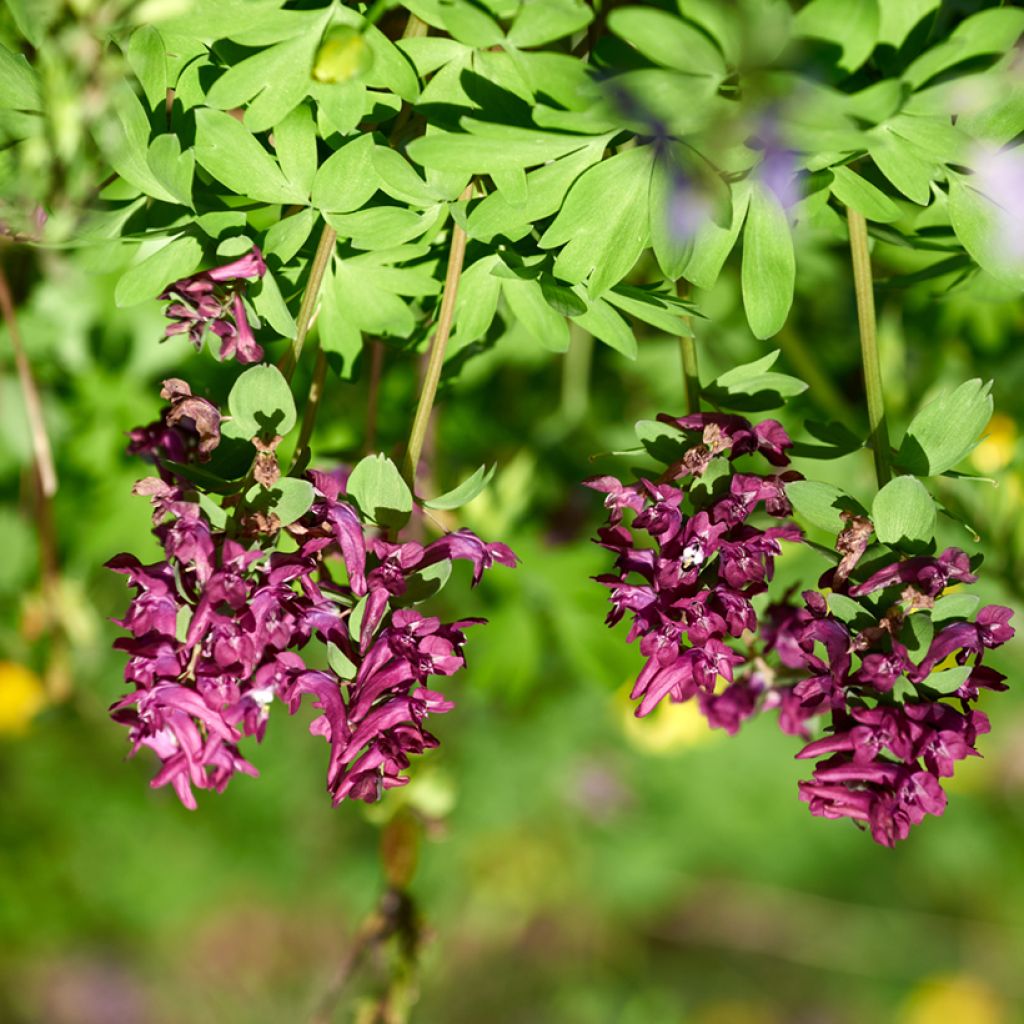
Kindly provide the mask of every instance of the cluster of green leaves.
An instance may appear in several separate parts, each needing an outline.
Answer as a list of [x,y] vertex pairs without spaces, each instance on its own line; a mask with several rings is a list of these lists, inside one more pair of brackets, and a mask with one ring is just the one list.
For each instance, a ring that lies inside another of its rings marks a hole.
[[[742,294],[750,328],[761,339],[778,333],[790,312],[796,272],[792,228],[804,222],[842,234],[843,207],[861,211],[880,240],[925,254],[917,272],[957,281],[979,264],[1005,282],[1024,281],[998,247],[999,196],[985,196],[968,168],[982,145],[1001,146],[1024,129],[1024,87],[1009,71],[1024,12],[1002,7],[981,10],[946,31],[951,15],[935,0],[813,0],[795,12],[781,0],[722,5],[693,0],[595,11],[581,0],[416,0],[390,12],[380,28],[335,2],[291,8],[281,0],[197,0],[183,13],[109,28],[136,80],[113,91],[110,117],[94,125],[95,139],[118,178],[101,192],[105,210],[90,223],[90,238],[138,250],[117,297],[124,304],[150,299],[166,281],[189,273],[230,246],[260,243],[272,268],[254,297],[255,310],[275,334],[290,336],[318,220],[330,224],[340,239],[326,276],[319,333],[338,373],[351,377],[366,334],[404,346],[421,344],[441,283],[445,229],[454,220],[468,233],[469,249],[456,312],[452,351],[492,343],[514,318],[544,348],[565,351],[572,323],[631,358],[637,349],[631,319],[686,336],[693,308],[676,297],[676,282],[711,288],[732,248],[742,245]],[[0,124],[9,142],[27,137],[26,120],[42,116],[45,67],[0,46]],[[35,43],[43,30],[14,4],[15,28]]]

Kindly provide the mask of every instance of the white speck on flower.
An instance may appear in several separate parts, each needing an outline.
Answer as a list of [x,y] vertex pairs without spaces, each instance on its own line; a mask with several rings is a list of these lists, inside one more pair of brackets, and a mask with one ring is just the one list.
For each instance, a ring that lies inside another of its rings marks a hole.
[[272,686],[267,686],[262,688],[255,688],[248,691],[248,696],[263,708],[268,706],[274,701],[274,691]]
[[699,541],[694,540],[685,546],[682,553],[682,566],[687,570],[700,566],[705,561],[705,553],[703,548]]

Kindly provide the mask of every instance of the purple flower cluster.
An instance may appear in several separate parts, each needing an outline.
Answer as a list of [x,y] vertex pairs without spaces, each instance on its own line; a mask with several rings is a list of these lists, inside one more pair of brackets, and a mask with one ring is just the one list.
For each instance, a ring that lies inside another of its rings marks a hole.
[[[124,677],[134,688],[112,707],[113,717],[129,728],[133,753],[146,746],[155,752],[162,765],[151,785],[171,784],[186,807],[195,808],[194,788],[222,791],[235,773],[257,774],[237,746],[244,736],[263,738],[271,705],[279,700],[294,714],[307,694],[320,714],[309,729],[330,743],[329,789],[336,804],[348,797],[375,801],[385,789],[404,784],[410,757],[438,744],[423,724],[429,714],[450,711],[452,703],[428,686],[432,676],[451,676],[464,666],[464,628],[484,620],[470,619],[445,624],[407,606],[412,577],[453,558],[472,562],[474,585],[494,562],[514,567],[517,557],[504,544],[486,544],[466,529],[451,533],[427,545],[391,542],[364,525],[353,506],[343,499],[338,476],[313,471],[308,474],[316,498],[308,514],[286,528],[298,544],[293,552],[266,550],[231,533],[231,520],[215,528],[207,511],[181,481],[148,478],[135,487],[154,504],[154,529],[166,559],[146,566],[129,553],[114,557],[108,567],[126,575],[136,592],[120,625],[129,633],[114,645],[129,655]],[[306,665],[318,647],[329,668]]]
[[[819,591],[804,592],[804,608],[781,609],[770,644],[783,663],[801,676],[791,692],[804,714],[829,714],[830,734],[805,746],[798,758],[821,758],[810,781],[800,782],[800,795],[813,814],[829,818],[847,817],[868,826],[875,841],[890,847],[928,814],[942,815],[947,801],[939,779],[953,775],[955,762],[976,754],[976,736],[990,731],[987,716],[972,707],[982,689],[1005,690],[1004,676],[982,663],[984,650],[1002,645],[1013,636],[1010,609],[999,606],[982,607],[973,623],[959,615],[932,622],[931,610],[947,585],[975,582],[965,553],[951,547],[937,557],[920,556],[890,563],[859,584],[838,583],[834,592],[859,601],[862,611],[849,621],[839,618]],[[934,672],[966,665],[970,672],[955,673],[950,685]],[[915,651],[910,650],[915,636],[924,638]]]
[[[743,455],[758,455],[775,467],[787,466],[790,440],[779,423],[769,419],[754,425],[740,416],[700,413],[681,418],[658,417],[681,432],[684,445],[680,457],[656,480],[643,478],[628,486],[610,475],[591,479],[586,485],[605,494],[610,520],[599,531],[597,544],[615,553],[615,572],[596,578],[611,591],[607,624],[614,625],[629,612],[633,615],[628,640],[640,639],[640,650],[647,660],[632,690],[639,717],[649,714],[665,696],[681,702],[696,696],[708,722],[732,732],[753,712],[764,681],[757,672],[736,674],[747,659],[726,641],[757,629],[757,617],[750,599],[767,589],[782,540],[800,541],[802,533],[790,523],[760,528],[749,520],[760,508],[769,518],[784,519],[792,512],[783,486],[798,473],[760,474],[733,471],[732,462]],[[714,464],[719,471],[708,488],[695,486]],[[627,509],[633,515],[630,526],[622,521]],[[721,678],[728,685],[716,693]]]
[[221,339],[220,359],[236,357],[240,363],[255,363],[263,358],[263,350],[256,342],[245,310],[242,280],[264,277],[267,269],[258,246],[254,246],[251,252],[224,265],[196,273],[171,284],[158,297],[170,301],[165,314],[171,321],[164,334],[169,337],[187,333],[197,350],[201,347],[204,334],[208,327]]

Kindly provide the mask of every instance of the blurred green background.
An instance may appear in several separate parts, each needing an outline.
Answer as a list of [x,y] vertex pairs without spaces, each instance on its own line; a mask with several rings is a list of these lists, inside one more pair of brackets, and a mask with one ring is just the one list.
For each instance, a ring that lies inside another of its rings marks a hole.
[[[816,1024],[875,1021],[999,1024],[1024,1018],[1024,702],[1019,685],[1020,639],[991,660],[1010,676],[1011,691],[982,699],[994,725],[980,758],[960,765],[945,818],[930,818],[893,852],[878,847],[849,823],[815,820],[797,800],[797,747],[766,714],[733,738],[709,731],[688,705],[635,722],[626,694],[639,653],[603,625],[605,590],[588,579],[605,568],[604,553],[588,542],[603,510],[580,479],[630,465],[600,453],[631,446],[633,421],[683,407],[678,343],[661,334],[642,335],[636,364],[576,336],[568,355],[555,358],[513,328],[471,361],[452,357],[439,410],[432,483],[442,491],[482,462],[499,461],[497,479],[456,521],[511,544],[523,560],[517,572],[496,569],[476,592],[450,585],[445,611],[491,619],[469,639],[469,669],[448,687],[458,710],[434,722],[443,747],[418,760],[410,789],[390,794],[385,808],[331,807],[323,786],[327,747],[277,706],[262,748],[247,747],[263,776],[237,779],[221,797],[203,793],[197,813],[184,811],[169,790],[150,791],[148,756],[124,764],[126,736],[105,714],[121,691],[122,658],[109,649],[129,592],[101,563],[122,549],[151,554],[148,502],[129,493],[145,469],[124,456],[125,431],[156,416],[160,378],[174,374],[225,392],[231,375],[179,339],[163,345],[160,305],[115,309],[116,253],[36,251],[7,244],[0,253],[15,294],[21,331],[43,398],[61,484],[53,506],[59,579],[44,593],[28,433],[6,328],[0,331],[0,794],[0,1021],[63,1024],[150,1022],[275,1022],[307,1019],[384,885],[377,851],[383,815],[406,800],[430,818],[413,891],[428,932],[415,1019],[426,1022]],[[1022,582],[1020,425],[1024,410],[1024,311],[1017,299],[981,275],[944,292],[934,282],[897,292],[883,279],[907,270],[906,257],[879,243],[875,251],[882,352],[895,439],[920,401],[971,376],[995,377],[996,418],[965,467],[996,482],[941,481],[941,498],[977,529],[986,557],[981,599],[1018,605]],[[797,295],[779,366],[813,384],[782,416],[795,432],[804,418],[837,419],[859,430],[864,419],[849,265],[838,227],[801,227]],[[745,328],[732,264],[711,293],[694,296],[710,319],[697,324],[703,378],[767,351]],[[354,384],[332,383],[313,445],[323,466],[353,459],[364,444],[366,375]],[[415,369],[413,354],[386,351],[377,436],[384,450],[400,451],[411,417]],[[865,451],[811,470],[867,498],[873,490],[870,456]],[[811,552],[782,558],[779,583],[815,580],[824,564]],[[963,527],[947,521],[939,540],[978,549]],[[352,990],[376,981],[372,964]],[[345,999],[336,1019],[354,1019]]]

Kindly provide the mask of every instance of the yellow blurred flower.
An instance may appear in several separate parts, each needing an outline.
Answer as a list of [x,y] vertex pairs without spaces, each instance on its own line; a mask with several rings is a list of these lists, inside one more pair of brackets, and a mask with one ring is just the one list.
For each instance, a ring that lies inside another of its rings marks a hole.
[[907,997],[897,1018],[899,1024],[935,1024],[948,1021],[957,1024],[1003,1024],[1009,1020],[1005,1005],[1000,997],[980,979],[964,974],[953,974],[924,979]]
[[703,744],[715,738],[705,718],[700,712],[696,700],[690,700],[684,703],[675,703],[668,699],[663,700],[652,713],[641,719],[635,717],[635,704],[628,698],[633,682],[629,682],[615,694],[614,701],[626,739],[635,747],[649,753],[667,753]]
[[985,474],[992,474],[1006,467],[1014,458],[1018,436],[1016,425],[1013,419],[1005,414],[997,412],[990,419],[987,429],[988,433],[971,454],[971,462],[978,471]]
[[33,717],[42,709],[46,702],[45,691],[42,682],[36,674],[24,666],[11,662],[0,662],[0,734],[20,735],[25,733]]

